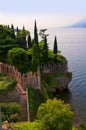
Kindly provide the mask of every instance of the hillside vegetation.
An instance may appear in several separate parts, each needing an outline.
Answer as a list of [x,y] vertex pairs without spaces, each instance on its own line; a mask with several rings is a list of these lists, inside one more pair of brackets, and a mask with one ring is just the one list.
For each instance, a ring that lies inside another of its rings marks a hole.
[[[18,123],[13,125],[12,128],[14,130],[72,130],[73,126],[73,113],[71,110],[70,106],[65,104],[61,100],[53,99],[53,86],[57,85],[55,78],[60,76],[61,77],[66,77],[71,79],[72,75],[71,73],[65,73],[66,69],[63,71],[62,69],[59,73],[57,68],[56,72],[44,72],[44,67],[56,65],[58,69],[58,64],[62,66],[61,67],[65,65],[67,69],[67,61],[65,57],[61,55],[60,51],[58,49],[57,39],[55,35],[55,37],[53,45],[53,50],[50,50],[48,44],[47,40],[49,34],[46,33],[47,29],[41,29],[39,33],[39,34],[41,38],[40,42],[38,39],[38,35],[36,22],[35,20],[34,31],[34,38],[32,39],[29,31],[27,31],[24,26],[22,29],[15,29],[13,25],[10,26],[12,27],[1,25],[0,26],[0,61],[9,64],[16,67],[18,71],[25,75],[28,73],[32,73],[33,74],[38,70],[40,71],[41,79],[41,89],[39,90],[32,89],[31,86],[27,86],[28,88],[28,95],[30,118],[31,121],[34,121],[31,123]],[[6,113],[11,121],[16,122],[22,120],[19,118],[21,115],[21,107],[16,105],[16,104],[12,105],[12,104],[8,105],[1,103],[2,109],[2,114],[5,121],[6,117]],[[8,76],[5,76],[1,74],[0,85],[0,90],[1,94],[6,91],[10,91],[14,89],[16,85],[16,81],[12,78]]]

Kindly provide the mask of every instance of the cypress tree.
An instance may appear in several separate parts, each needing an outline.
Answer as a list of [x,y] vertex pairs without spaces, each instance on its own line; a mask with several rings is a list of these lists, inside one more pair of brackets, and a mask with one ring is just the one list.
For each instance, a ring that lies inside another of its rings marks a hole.
[[23,24],[23,29],[21,30],[25,31],[25,28]]
[[44,41],[43,54],[43,61],[46,65],[48,61],[48,48],[47,39],[45,35]]
[[15,38],[14,27],[13,23],[12,25],[11,23],[11,34],[12,38]]
[[14,27],[12,23],[11,25],[11,29],[14,30]]
[[36,23],[36,19],[35,21],[34,29],[34,33],[33,46],[33,51],[32,60],[32,64],[33,72],[36,72],[40,66],[39,57],[39,50],[38,39],[37,28]]
[[30,49],[32,46],[31,37],[29,34],[28,39],[28,45]]
[[38,47],[38,37],[37,30],[36,21],[35,19],[34,31],[34,44],[37,44]]
[[58,53],[57,41],[56,35],[55,37],[54,44],[53,53],[56,54]]
[[39,58],[38,49],[36,44],[34,44],[33,47],[32,60],[32,68],[33,72],[36,72],[38,70],[39,62]]
[[19,32],[18,25],[16,29],[17,31],[18,32]]
[[23,24],[22,33],[22,43],[24,48],[28,48],[26,46],[26,35],[25,30],[25,26]]

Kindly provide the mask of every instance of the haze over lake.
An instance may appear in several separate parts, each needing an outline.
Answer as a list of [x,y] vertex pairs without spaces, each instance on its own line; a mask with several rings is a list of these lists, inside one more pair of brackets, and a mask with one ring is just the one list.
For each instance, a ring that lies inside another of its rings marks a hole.
[[50,34],[48,38],[50,40],[48,40],[50,48],[53,48],[53,42],[55,34],[57,36],[58,46],[64,56],[67,58],[68,62],[68,66],[70,71],[72,71],[73,75],[73,77],[71,83],[69,85],[69,91],[66,95],[62,93],[60,97],[61,98],[68,101],[72,106],[73,108],[76,112],[80,119],[86,122],[86,29],[84,28],[59,28],[55,29],[49,29],[47,32]]

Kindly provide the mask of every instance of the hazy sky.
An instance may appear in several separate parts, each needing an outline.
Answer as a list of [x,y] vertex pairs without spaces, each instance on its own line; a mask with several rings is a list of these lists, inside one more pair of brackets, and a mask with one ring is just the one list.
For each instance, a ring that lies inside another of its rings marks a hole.
[[29,28],[33,27],[34,23],[35,18],[36,19],[38,27],[55,27],[62,26],[66,25],[71,24],[81,19],[86,18],[86,0],[0,0],[0,24],[12,24],[12,23],[16,26],[22,27],[24,24],[27,29],[27,27]]

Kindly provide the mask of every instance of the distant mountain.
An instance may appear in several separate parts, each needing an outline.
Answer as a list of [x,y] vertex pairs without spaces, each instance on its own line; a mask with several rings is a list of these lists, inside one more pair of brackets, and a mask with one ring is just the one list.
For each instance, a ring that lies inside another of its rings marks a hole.
[[84,20],[81,20],[78,22],[70,26],[70,27],[75,28],[86,28],[86,19],[82,19]]

